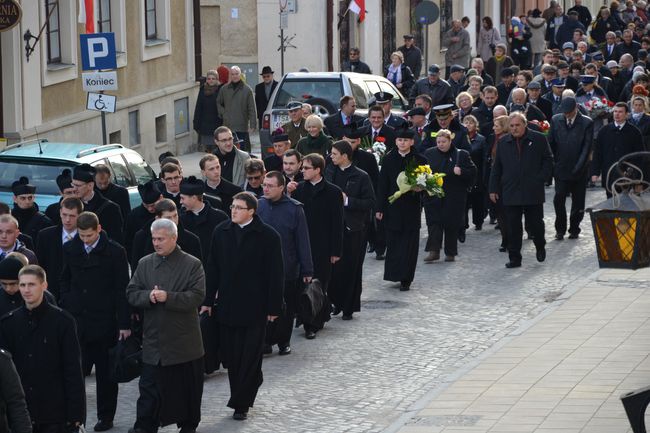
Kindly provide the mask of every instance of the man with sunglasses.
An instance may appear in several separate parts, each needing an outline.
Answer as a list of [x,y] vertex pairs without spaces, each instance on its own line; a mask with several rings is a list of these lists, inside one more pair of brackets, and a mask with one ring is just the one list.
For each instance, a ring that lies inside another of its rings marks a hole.
[[360,52],[359,48],[354,47],[349,49],[349,59],[343,63],[341,71],[344,72],[352,72],[368,74],[372,74],[370,67],[365,63],[360,60]]
[[246,181],[244,187],[244,191],[250,192],[258,198],[262,197],[263,195],[262,181],[266,172],[264,163],[261,159],[253,158],[246,161],[245,165]]

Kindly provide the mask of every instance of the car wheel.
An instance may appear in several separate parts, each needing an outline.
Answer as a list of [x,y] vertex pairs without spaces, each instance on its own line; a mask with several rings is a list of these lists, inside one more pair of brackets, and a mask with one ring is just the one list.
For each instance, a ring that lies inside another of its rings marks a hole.
[[304,102],[312,105],[312,112],[322,118],[327,117],[337,111],[333,104],[327,100],[322,98],[310,98]]

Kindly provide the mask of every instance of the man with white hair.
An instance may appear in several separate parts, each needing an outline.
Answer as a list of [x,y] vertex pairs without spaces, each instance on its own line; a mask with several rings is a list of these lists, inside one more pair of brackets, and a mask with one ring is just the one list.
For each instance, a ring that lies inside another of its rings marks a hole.
[[217,99],[217,105],[219,113],[223,120],[223,125],[226,126],[236,133],[237,137],[241,140],[241,149],[245,151],[250,151],[250,138],[249,133],[254,131],[256,127],[257,113],[255,103],[253,89],[241,80],[241,70],[237,65],[230,68],[230,75],[231,81],[227,84],[221,87]]
[[161,218],[154,221],[151,226],[151,237],[155,252],[142,258],[126,290],[128,302],[143,313],[143,360],[139,386],[140,395],[137,401],[135,426],[129,431],[140,432],[158,432],[158,427],[176,423],[182,433],[194,432],[200,421],[204,366],[204,351],[197,312],[205,297],[205,277],[203,267],[200,260],[184,252],[177,246],[178,232],[176,224],[168,219]]
[[458,64],[465,68],[468,66],[469,62],[471,48],[470,43],[470,36],[467,30],[464,29],[460,20],[453,20],[451,29],[444,34],[442,41],[442,45],[448,49],[445,54],[446,72],[445,77],[449,80],[451,65]]
[[477,57],[472,60],[471,64],[471,68],[476,70],[478,74],[483,80],[483,84],[486,86],[494,86],[494,81],[493,77],[486,72],[484,67],[484,63],[483,58]]
[[523,112],[526,116],[528,121],[537,120],[539,121],[546,120],[546,117],[540,109],[534,105],[528,103],[526,90],[522,88],[516,88],[511,92],[512,101],[509,107],[511,112],[516,111]]

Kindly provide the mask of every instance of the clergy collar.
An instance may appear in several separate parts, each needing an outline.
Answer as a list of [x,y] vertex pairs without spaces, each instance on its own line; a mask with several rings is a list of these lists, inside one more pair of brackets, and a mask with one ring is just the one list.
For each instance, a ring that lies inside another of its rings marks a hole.
[[166,193],[172,196],[173,197],[175,197],[179,195],[180,193],[180,191],[176,193],[169,192],[166,187],[165,189]]
[[625,120],[624,122],[620,123],[620,124],[616,122],[614,122],[615,127],[617,128],[621,128],[625,126],[626,122]]
[[198,210],[194,210],[190,211],[195,215],[198,216],[205,208],[206,207],[205,203],[202,203],[202,207]]
[[206,185],[211,188],[214,189],[216,189],[221,183],[221,178],[219,178],[219,182],[218,182],[215,184],[208,180],[206,180]]
[[314,186],[320,183],[320,181],[321,183],[323,179],[322,175],[319,180],[314,182],[315,181],[310,181],[310,183]]
[[340,166],[339,165],[339,169],[342,171],[346,171],[345,170],[352,166],[352,163],[349,163],[348,165],[344,167]]
[[398,150],[398,153],[403,157],[404,157],[411,153],[411,152],[410,148],[409,151],[405,153],[402,152]]
[[243,229],[244,228],[252,223],[254,219],[252,218],[247,222],[242,224],[238,224],[239,227]]

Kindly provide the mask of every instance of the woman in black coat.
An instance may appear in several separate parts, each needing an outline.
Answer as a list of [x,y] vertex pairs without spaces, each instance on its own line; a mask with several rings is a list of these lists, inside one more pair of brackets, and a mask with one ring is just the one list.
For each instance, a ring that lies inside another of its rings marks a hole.
[[464,214],[468,188],[473,185],[476,177],[476,168],[468,152],[454,147],[452,143],[452,135],[450,131],[443,129],[438,132],[436,140],[437,146],[426,151],[425,156],[431,169],[435,173],[445,173],[443,188],[445,195],[441,197],[425,197],[424,206],[429,235],[425,251],[430,252],[425,259],[426,263],[440,259],[440,249],[444,240],[445,262],[453,262],[457,253],[457,244],[459,232],[464,223]]
[[[477,170],[475,181],[469,192],[467,205],[466,207],[468,211],[472,207],[472,221],[475,226],[475,230],[481,230],[486,214],[486,191],[483,180],[483,166],[486,150],[487,142],[485,137],[478,133],[478,121],[473,115],[469,115],[464,118],[463,124],[467,129],[471,147],[470,156]],[[469,227],[469,218],[466,212],[465,221],[465,227]]]
[[411,70],[408,66],[404,64],[403,54],[399,51],[391,53],[391,64],[385,68],[385,75],[400,91],[404,95],[410,94],[410,90],[415,81],[415,79]]
[[209,70],[206,74],[206,78],[205,82],[200,88],[196,103],[193,121],[193,128],[199,136],[199,140],[198,145],[211,154],[215,147],[213,135],[216,128],[222,125],[222,120],[218,114],[216,101],[220,85],[217,71],[213,70]]

